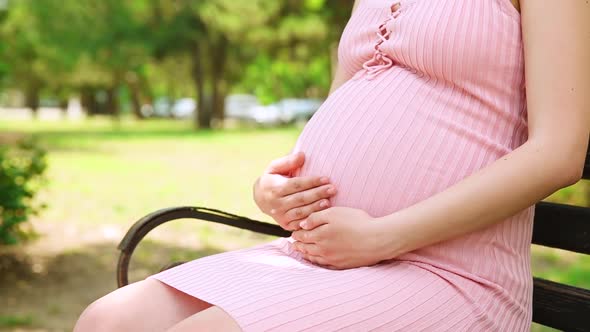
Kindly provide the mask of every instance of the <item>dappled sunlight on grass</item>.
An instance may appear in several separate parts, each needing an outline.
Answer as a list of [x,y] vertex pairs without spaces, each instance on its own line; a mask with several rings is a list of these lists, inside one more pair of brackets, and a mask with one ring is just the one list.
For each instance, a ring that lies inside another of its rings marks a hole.
[[[115,130],[106,122],[86,130],[71,124],[62,128],[53,123],[24,129],[38,135],[49,150],[49,173],[50,185],[42,196],[49,204],[49,209],[43,214],[43,218],[53,220],[74,220],[81,223],[112,223],[127,224],[154,210],[165,207],[181,205],[205,206],[265,218],[257,210],[251,197],[252,184],[271,160],[289,153],[300,129],[292,128],[256,130],[248,129],[234,129],[221,132],[195,133],[183,124],[171,121],[154,122],[150,120],[144,124],[160,134],[150,134],[149,128],[142,132],[136,128],[145,126],[133,122]],[[112,134],[118,131],[125,131],[125,135]],[[12,129],[23,129],[15,125]]]

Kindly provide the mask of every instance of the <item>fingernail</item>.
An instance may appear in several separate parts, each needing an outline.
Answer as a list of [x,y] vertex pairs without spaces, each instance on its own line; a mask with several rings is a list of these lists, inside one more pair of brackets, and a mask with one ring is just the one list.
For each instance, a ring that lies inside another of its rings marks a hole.
[[299,223],[300,227],[304,228],[307,227],[307,221],[303,221]]
[[329,194],[334,194],[335,192],[335,188],[331,187],[327,190],[328,195]]
[[329,179],[326,177],[321,177],[320,181],[322,184],[326,184],[329,183]]
[[328,206],[328,202],[325,200],[324,200],[320,202],[320,207],[324,208]]

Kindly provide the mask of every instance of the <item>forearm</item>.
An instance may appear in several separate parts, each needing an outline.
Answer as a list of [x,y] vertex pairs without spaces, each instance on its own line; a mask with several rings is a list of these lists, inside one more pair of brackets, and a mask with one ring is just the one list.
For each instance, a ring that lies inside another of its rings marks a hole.
[[546,145],[529,141],[497,160],[444,190],[422,201],[384,217],[378,218],[379,242],[384,258],[393,258],[404,253],[477,230],[501,221],[534,204],[561,188],[574,183],[577,178],[574,168],[564,166],[567,160],[555,154],[554,150]]

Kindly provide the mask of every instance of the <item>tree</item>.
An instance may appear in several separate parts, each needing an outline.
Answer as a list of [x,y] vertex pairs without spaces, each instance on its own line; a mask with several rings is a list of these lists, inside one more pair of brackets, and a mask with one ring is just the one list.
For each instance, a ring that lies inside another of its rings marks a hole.
[[151,41],[145,29],[145,19],[148,8],[146,1],[130,1],[107,0],[96,2],[84,2],[48,0],[27,0],[28,8],[41,28],[38,32],[42,41],[47,45],[51,45],[65,65],[72,69],[72,75],[60,79],[83,90],[95,93],[100,89],[105,89],[108,97],[108,109],[115,116],[120,115],[116,94],[121,85],[128,85],[132,95],[134,113],[141,118],[139,89],[138,88],[144,65],[151,55]]
[[[3,79],[4,79],[6,75],[8,70],[8,66],[6,62],[5,53],[6,45],[4,44],[0,44],[0,88],[2,87]],[[6,18],[8,13],[7,4],[7,2],[1,2],[0,0],[0,26],[2,25]]]
[[[184,77],[189,77],[194,87],[191,93],[199,101],[194,123],[197,128],[210,128],[214,120],[223,120],[224,101],[226,94],[233,90],[255,92],[266,102],[289,96],[321,96],[327,93],[330,81],[330,62],[334,57],[335,45],[350,12],[351,2],[343,0],[252,0],[241,2],[230,0],[142,0],[130,1],[108,0],[93,2],[46,0],[20,0],[11,2],[6,20],[0,24],[0,37],[16,47],[6,48],[3,57],[10,66],[8,84],[27,92],[29,104],[34,106],[41,92],[45,91],[64,100],[72,91],[79,91],[82,101],[91,114],[99,110],[97,97],[102,90],[106,93],[108,108],[115,117],[119,114],[118,97],[121,87],[127,87],[134,113],[141,118],[140,106],[144,101],[152,101],[155,89],[174,97],[174,91],[183,91]],[[186,68],[183,75],[163,70],[178,62],[177,68]]]
[[6,45],[10,43],[11,47],[4,47],[2,51],[4,62],[10,64],[7,72],[8,76],[8,84],[22,89],[25,95],[25,103],[30,108],[35,116],[39,105],[39,96],[48,67],[49,57],[44,58],[40,56],[40,45],[36,28],[31,28],[31,24],[25,2],[11,2],[6,9],[0,31],[0,39],[4,40]]
[[[284,92],[267,88],[276,97],[285,96],[286,92],[300,94],[312,80],[318,78],[317,71],[305,75],[306,79],[300,81],[301,71],[311,62],[329,72],[329,47],[324,43],[330,36],[328,25],[324,21],[325,1],[305,1],[303,6],[300,1],[283,0],[277,1],[252,0],[245,2],[238,2],[230,0],[203,0],[199,2],[152,0],[153,12],[151,23],[152,33],[157,39],[155,55],[160,58],[172,56],[187,52],[191,55],[192,61],[191,73],[197,90],[198,107],[199,111],[195,122],[198,128],[210,128],[212,119],[223,120],[223,113],[225,96],[232,87],[240,87],[244,90],[260,90],[260,86],[281,85],[283,80],[299,81]],[[264,75],[270,62],[276,62],[275,68],[280,72],[273,80],[266,79]],[[321,91],[326,91],[329,84],[329,74],[327,79],[320,79]],[[256,85],[248,87],[246,80]],[[319,56],[324,60],[311,60]],[[249,68],[250,75],[244,73]]]

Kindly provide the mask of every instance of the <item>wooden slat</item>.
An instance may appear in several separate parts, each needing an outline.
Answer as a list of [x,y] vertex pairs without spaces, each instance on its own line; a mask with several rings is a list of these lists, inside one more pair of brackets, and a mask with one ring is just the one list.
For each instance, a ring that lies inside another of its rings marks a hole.
[[534,278],[533,305],[533,321],[540,324],[566,331],[575,331],[586,332],[590,331],[590,290],[583,289],[554,282],[538,278]]
[[580,253],[590,254],[590,208],[570,205],[546,202],[538,202],[536,205],[533,232],[533,243],[549,247],[563,249]]

